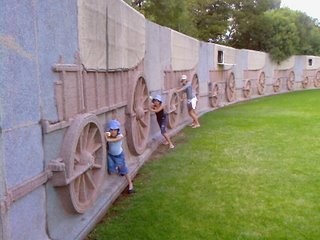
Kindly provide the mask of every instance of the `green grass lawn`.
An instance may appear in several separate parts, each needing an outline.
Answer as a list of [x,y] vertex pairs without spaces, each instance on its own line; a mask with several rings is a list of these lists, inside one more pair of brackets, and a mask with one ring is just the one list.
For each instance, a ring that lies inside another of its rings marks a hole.
[[[134,182],[137,192],[133,195],[120,197],[100,224],[87,237],[92,240],[117,239],[139,240],[150,239],[178,240],[249,239],[312,239],[316,240],[320,239],[320,109],[320,90],[312,90],[285,94],[262,98],[229,106],[203,115],[200,120],[201,128],[194,129],[187,127],[172,139],[177,147],[158,158],[157,154],[141,168]],[[162,145],[158,150],[163,151]]]

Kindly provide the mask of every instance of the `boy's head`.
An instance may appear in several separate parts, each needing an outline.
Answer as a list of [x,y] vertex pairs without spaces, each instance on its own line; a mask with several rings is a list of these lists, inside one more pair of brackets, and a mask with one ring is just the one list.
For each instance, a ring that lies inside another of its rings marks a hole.
[[162,99],[161,95],[156,95],[154,98],[153,96],[152,103],[154,103],[158,102],[160,105],[162,103]]
[[186,84],[188,80],[187,81],[187,76],[186,75],[182,75],[180,81],[181,84]]
[[109,130],[111,134],[111,136],[115,136],[119,134],[120,130],[120,125],[119,121],[113,119],[113,121],[112,119],[109,123]]

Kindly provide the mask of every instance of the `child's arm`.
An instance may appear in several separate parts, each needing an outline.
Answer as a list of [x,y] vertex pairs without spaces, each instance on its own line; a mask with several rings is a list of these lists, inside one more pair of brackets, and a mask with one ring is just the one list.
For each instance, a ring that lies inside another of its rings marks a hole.
[[157,109],[155,106],[151,107],[151,111],[156,112],[154,113],[160,112],[163,108],[164,110],[164,104],[161,104]]
[[125,137],[121,134],[120,134],[115,137],[110,137],[112,136],[107,133],[109,132],[105,132],[106,141],[109,142],[116,142],[121,140]]
[[189,87],[193,85],[192,84],[189,80],[187,83],[180,88],[176,89],[176,93],[177,91],[178,93],[185,90]]

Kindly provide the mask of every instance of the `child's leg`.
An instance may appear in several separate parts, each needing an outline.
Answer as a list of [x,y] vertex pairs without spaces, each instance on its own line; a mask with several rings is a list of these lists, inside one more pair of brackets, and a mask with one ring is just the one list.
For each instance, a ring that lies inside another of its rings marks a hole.
[[112,156],[109,154],[107,154],[107,170],[109,174],[113,174],[118,173],[118,170],[115,162],[114,161],[113,156]]
[[189,112],[190,117],[192,118],[194,123],[194,127],[199,127],[200,126],[197,115],[196,114],[194,110],[192,108]]
[[128,183],[128,193],[130,194],[135,192],[133,184],[131,179],[129,175],[130,174],[125,174],[126,179]]
[[163,135],[166,140],[169,144],[169,148],[174,148],[174,146],[168,134],[166,133],[161,134]]

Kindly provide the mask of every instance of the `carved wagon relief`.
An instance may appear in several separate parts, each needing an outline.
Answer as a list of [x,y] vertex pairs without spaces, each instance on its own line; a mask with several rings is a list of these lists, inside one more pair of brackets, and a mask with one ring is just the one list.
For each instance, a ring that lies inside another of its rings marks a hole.
[[[66,204],[68,208],[72,207],[77,213],[83,213],[92,206],[96,199],[104,176],[106,172],[105,164],[106,160],[106,143],[104,137],[104,132],[103,123],[99,122],[97,115],[116,111],[121,108],[126,108],[127,117],[126,122],[127,132],[127,141],[129,149],[133,154],[141,154],[145,149],[147,143],[149,132],[150,122],[148,89],[145,80],[140,72],[139,67],[131,70],[112,71],[112,72],[84,69],[78,57],[76,64],[64,64],[61,58],[58,64],[54,65],[53,70],[58,73],[59,79],[55,85],[55,89],[58,117],[58,122],[52,123],[46,122],[44,129],[46,133],[59,129],[66,128],[64,137],[61,145],[60,158],[50,161],[48,168],[53,172],[52,183],[62,194],[61,199],[67,199]],[[129,78],[132,83],[131,88],[128,88]]]
[[311,87],[312,84],[315,88],[320,87],[320,71],[317,69],[307,69],[309,70],[304,70],[302,82],[301,80],[301,87],[304,89],[308,88],[306,87]]
[[273,84],[273,88],[274,92],[279,92],[283,89],[286,89],[290,91],[293,90],[294,85],[295,81],[295,75],[294,71],[290,70],[279,70],[275,72],[275,77],[276,79]]

